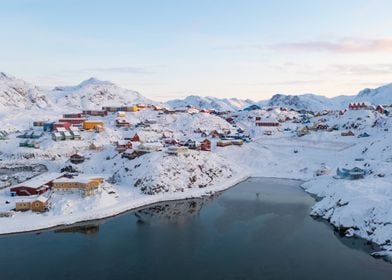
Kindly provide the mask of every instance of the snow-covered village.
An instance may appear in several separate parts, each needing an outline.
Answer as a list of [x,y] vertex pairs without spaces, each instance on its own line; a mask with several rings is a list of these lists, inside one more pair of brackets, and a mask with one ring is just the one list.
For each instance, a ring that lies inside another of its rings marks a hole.
[[307,97],[293,104],[284,100],[279,104],[243,104],[244,109],[229,101],[215,100],[204,104],[198,100],[173,101],[166,104],[154,102],[138,94],[118,87],[112,83],[91,78],[74,87],[56,88],[50,93],[41,92],[37,87],[2,73],[1,78],[2,103],[0,172],[1,176],[0,230],[2,234],[35,230],[106,217],[156,202],[212,195],[250,177],[277,177],[303,180],[303,189],[319,198],[309,214],[326,219],[347,236],[357,236],[379,244],[382,250],[374,254],[392,255],[391,173],[392,155],[391,137],[392,121],[392,98],[389,104],[386,98],[391,97],[392,86],[363,92],[337,109],[313,108],[306,106],[314,97]]
[[0,279],[22,280],[27,279],[281,279],[392,279],[392,66],[391,3],[384,1],[295,1],[154,1],[17,1],[0,1],[0,39],[0,189]]

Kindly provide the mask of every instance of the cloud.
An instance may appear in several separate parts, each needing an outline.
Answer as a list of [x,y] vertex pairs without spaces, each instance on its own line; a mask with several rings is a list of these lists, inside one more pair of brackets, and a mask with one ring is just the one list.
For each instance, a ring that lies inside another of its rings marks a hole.
[[353,53],[376,52],[392,52],[392,39],[388,38],[382,39],[367,39],[345,38],[340,39],[332,41],[318,41],[296,42],[291,43],[275,44],[270,46],[272,49],[280,51],[299,52],[321,52],[344,53]]
[[341,74],[354,75],[383,75],[390,74],[392,71],[392,64],[356,64],[346,65],[340,64],[342,65],[331,65],[330,69],[327,70],[330,71],[337,72]]

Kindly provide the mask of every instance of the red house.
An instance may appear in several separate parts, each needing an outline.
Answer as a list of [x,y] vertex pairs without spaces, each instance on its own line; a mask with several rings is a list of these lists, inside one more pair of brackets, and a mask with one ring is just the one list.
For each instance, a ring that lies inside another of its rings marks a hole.
[[203,151],[211,151],[211,141],[207,139],[206,139],[202,141],[201,144],[200,149]]
[[116,150],[119,152],[123,152],[127,150],[127,149],[131,149],[132,147],[132,142],[130,141],[123,140],[119,140],[116,144]]
[[63,118],[58,121],[62,123],[67,122],[74,125],[81,124],[88,119],[85,118]]
[[132,142],[140,142],[140,138],[138,134],[135,134],[131,139]]
[[60,127],[64,128],[68,130],[71,126],[71,123],[67,122],[57,122],[59,123],[54,123],[53,126],[54,129],[60,128]]
[[10,191],[12,196],[23,196],[38,195],[43,193],[47,191],[52,185],[52,181],[59,178],[63,176],[61,173],[45,173],[47,174],[40,175],[33,178],[29,180],[19,184],[11,188]]
[[256,126],[267,127],[274,127],[279,126],[279,122],[273,119],[268,119],[269,118],[265,119],[260,119],[258,122],[257,120],[255,124]]

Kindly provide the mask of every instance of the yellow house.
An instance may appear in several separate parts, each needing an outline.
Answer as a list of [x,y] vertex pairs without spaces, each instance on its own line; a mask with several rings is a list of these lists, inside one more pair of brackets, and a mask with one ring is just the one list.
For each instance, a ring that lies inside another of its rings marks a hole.
[[104,123],[101,121],[87,120],[89,121],[84,121],[83,123],[83,127],[85,130],[96,129],[98,127],[102,127],[102,128],[104,127]]
[[132,106],[131,108],[131,112],[135,112],[139,111],[139,107],[135,105],[136,106]]
[[101,177],[86,177],[78,176],[74,178],[61,178],[53,181],[53,189],[59,191],[69,191],[78,190],[80,191],[82,195],[87,196],[95,194],[101,184],[103,183],[104,179]]

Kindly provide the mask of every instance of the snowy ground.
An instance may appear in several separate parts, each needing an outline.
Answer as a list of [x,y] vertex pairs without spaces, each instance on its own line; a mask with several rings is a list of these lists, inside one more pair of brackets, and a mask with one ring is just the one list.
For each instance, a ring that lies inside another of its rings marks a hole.
[[[321,120],[331,125],[338,124],[341,130],[329,132],[325,131],[312,132],[308,135],[299,138],[295,136],[294,130],[304,125],[291,122],[284,123],[279,129],[275,129],[271,136],[265,135],[263,128],[255,128],[244,113],[238,117],[238,125],[252,132],[255,141],[243,145],[220,148],[213,145],[212,153],[192,151],[187,155],[170,156],[163,152],[155,152],[134,160],[121,159],[114,150],[113,142],[136,132],[149,139],[159,138],[165,130],[175,137],[186,139],[190,137],[202,138],[193,132],[200,127],[209,131],[234,128],[221,118],[207,114],[187,115],[189,114],[160,115],[156,112],[143,111],[138,113],[131,113],[128,117],[132,123],[154,118],[158,122],[148,129],[136,128],[128,131],[112,126],[115,116],[104,118],[106,131],[100,134],[84,132],[82,141],[60,142],[53,142],[47,134],[42,140],[42,150],[32,150],[27,148],[15,149],[19,140],[12,133],[9,140],[0,142],[2,164],[9,164],[23,161],[23,157],[32,152],[34,156],[27,162],[47,165],[50,171],[56,171],[68,164],[68,156],[75,151],[81,151],[88,157],[87,161],[77,167],[87,173],[100,174],[115,181],[110,184],[106,182],[100,193],[94,197],[82,198],[77,194],[54,194],[52,198],[52,209],[44,214],[34,214],[30,212],[16,213],[10,218],[0,218],[0,234],[34,230],[82,221],[107,217],[131,209],[160,201],[182,199],[207,195],[223,190],[250,176],[288,178],[304,180],[303,188],[310,193],[320,198],[313,208],[311,214],[325,218],[347,235],[361,237],[378,244],[384,249],[380,254],[392,256],[392,167],[392,139],[390,131],[392,127],[392,120],[367,111],[357,112],[347,112],[344,116],[332,115],[313,118],[314,122]],[[361,180],[353,181],[333,179],[337,167],[354,167],[355,165],[372,172]],[[5,189],[0,191],[0,212],[11,210],[17,198],[11,198]],[[356,137],[341,137],[341,132],[346,130],[343,125],[349,126],[354,122],[359,125],[354,129]],[[88,150],[88,144],[93,141],[104,145],[104,150],[99,152]],[[358,133],[367,132],[372,136],[365,138],[357,138]],[[274,114],[278,116],[286,113],[278,112],[261,112],[260,114]],[[323,170],[325,175],[316,177],[317,170]],[[9,124],[17,126],[16,119],[11,119]],[[154,190],[155,195],[147,195],[148,190]],[[155,192],[157,185],[161,191]],[[291,118],[295,113],[289,112]]]

